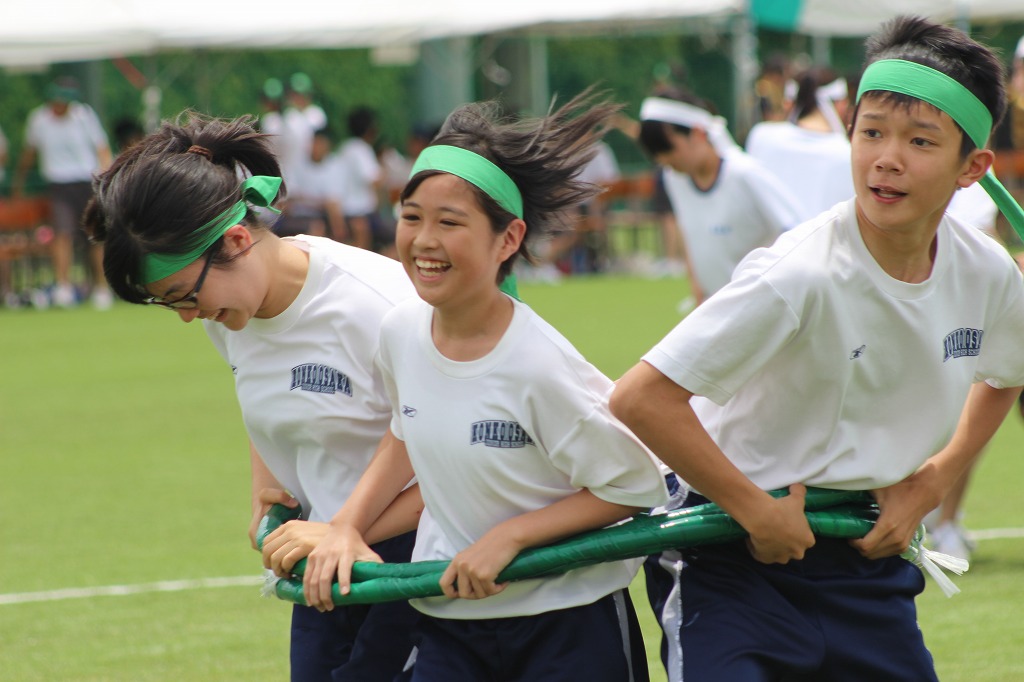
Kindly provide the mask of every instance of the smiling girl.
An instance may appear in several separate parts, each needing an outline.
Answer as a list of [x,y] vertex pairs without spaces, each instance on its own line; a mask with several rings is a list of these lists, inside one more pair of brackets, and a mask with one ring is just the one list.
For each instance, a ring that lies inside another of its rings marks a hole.
[[475,104],[455,110],[432,145],[422,153],[403,192],[396,242],[401,261],[420,296],[395,308],[382,324],[379,362],[394,408],[391,439],[378,453],[322,543],[310,554],[304,588],[309,603],[330,610],[330,583],[335,576],[346,594],[353,560],[380,560],[362,541],[366,528],[415,475],[426,503],[413,559],[451,559],[439,583],[446,596],[413,601],[421,613],[413,680],[646,680],[645,657],[626,590],[639,563],[612,562],[575,570],[562,575],[507,584],[496,583],[497,575],[521,550],[612,524],[666,499],[665,483],[647,450],[608,412],[607,399],[613,384],[528,307],[498,290],[498,285],[530,243],[598,189],[574,179],[594,152],[595,128],[602,129],[617,108],[578,98],[543,119],[512,124],[498,120],[493,107]]
[[[373,366],[380,322],[386,312],[414,293],[400,265],[393,260],[323,238],[303,236],[281,239],[261,223],[254,208],[271,206],[281,186],[280,170],[264,136],[254,131],[247,118],[228,122],[191,116],[180,125],[169,123],[120,155],[94,183],[94,198],[85,218],[95,240],[105,242],[104,271],[113,291],[125,301],[168,308],[186,323],[200,318],[233,379],[249,439],[252,470],[252,521],[248,531],[255,547],[255,528],[271,504],[301,505],[309,520],[288,522],[264,541],[264,565],[283,573],[311,550],[355,484],[387,430],[390,406],[380,373]],[[402,669],[412,647],[409,635],[416,613],[404,603],[340,609],[328,615],[300,605],[293,609],[291,651],[292,679],[306,681],[390,679]],[[408,534],[374,545],[375,550],[394,561],[409,560],[413,538]]]

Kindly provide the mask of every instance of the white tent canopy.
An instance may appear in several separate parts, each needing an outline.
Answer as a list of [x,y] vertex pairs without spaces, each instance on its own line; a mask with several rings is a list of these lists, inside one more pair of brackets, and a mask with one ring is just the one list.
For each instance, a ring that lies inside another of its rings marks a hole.
[[414,44],[438,38],[531,30],[554,32],[606,27],[615,32],[646,26],[684,25],[697,18],[724,22],[747,13],[775,15],[792,8],[792,30],[819,35],[864,35],[875,29],[881,21],[901,13],[923,14],[942,21],[1024,19],[1024,3],[1019,0],[741,0],[523,0],[511,3],[483,3],[478,0],[447,0],[438,4],[419,0],[384,0],[376,3],[324,2],[320,0],[253,0],[243,3],[220,0],[176,0],[168,4],[144,0],[4,0],[4,18],[0,25],[0,65],[32,65],[154,53],[162,50],[199,47],[228,48],[364,47]]

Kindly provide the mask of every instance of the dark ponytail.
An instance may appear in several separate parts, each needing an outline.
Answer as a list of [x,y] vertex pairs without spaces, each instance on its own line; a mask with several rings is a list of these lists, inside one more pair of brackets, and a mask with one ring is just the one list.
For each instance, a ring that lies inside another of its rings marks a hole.
[[[85,228],[93,240],[104,243],[104,274],[114,292],[125,301],[141,304],[148,296],[139,278],[144,257],[150,253],[177,254],[192,251],[201,237],[195,231],[240,200],[240,180],[247,175],[281,176],[278,161],[271,152],[265,136],[255,130],[253,118],[248,116],[229,121],[208,118],[193,112],[184,112],[176,123],[168,123],[119,155],[110,167],[93,180],[93,196],[83,217]],[[251,209],[243,220],[247,225],[262,229]],[[225,263],[227,258],[218,252],[213,263]]]

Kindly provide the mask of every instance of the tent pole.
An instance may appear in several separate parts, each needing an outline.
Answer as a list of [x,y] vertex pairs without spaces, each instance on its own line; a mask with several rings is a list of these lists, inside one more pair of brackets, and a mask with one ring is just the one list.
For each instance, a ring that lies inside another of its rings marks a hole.
[[757,76],[758,67],[757,50],[757,37],[754,24],[747,11],[733,16],[731,23],[731,59],[733,64],[734,110],[731,120],[734,134],[738,140],[743,140],[754,123],[754,86]]

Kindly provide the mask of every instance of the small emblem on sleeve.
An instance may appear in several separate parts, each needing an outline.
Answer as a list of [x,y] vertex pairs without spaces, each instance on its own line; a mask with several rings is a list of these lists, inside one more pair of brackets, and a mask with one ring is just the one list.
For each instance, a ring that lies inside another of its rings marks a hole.
[[943,362],[957,358],[979,356],[984,330],[968,328],[961,328],[952,332],[945,337],[943,342],[944,350],[944,357]]
[[853,360],[859,358],[863,355],[866,350],[866,344],[860,346],[852,351],[850,354],[849,359]]
[[417,412],[416,408],[406,405],[402,405],[402,414],[411,418],[416,416]]
[[486,447],[506,448],[521,448],[535,443],[517,422],[506,420],[485,420],[476,422],[471,425],[471,445],[483,443]]

